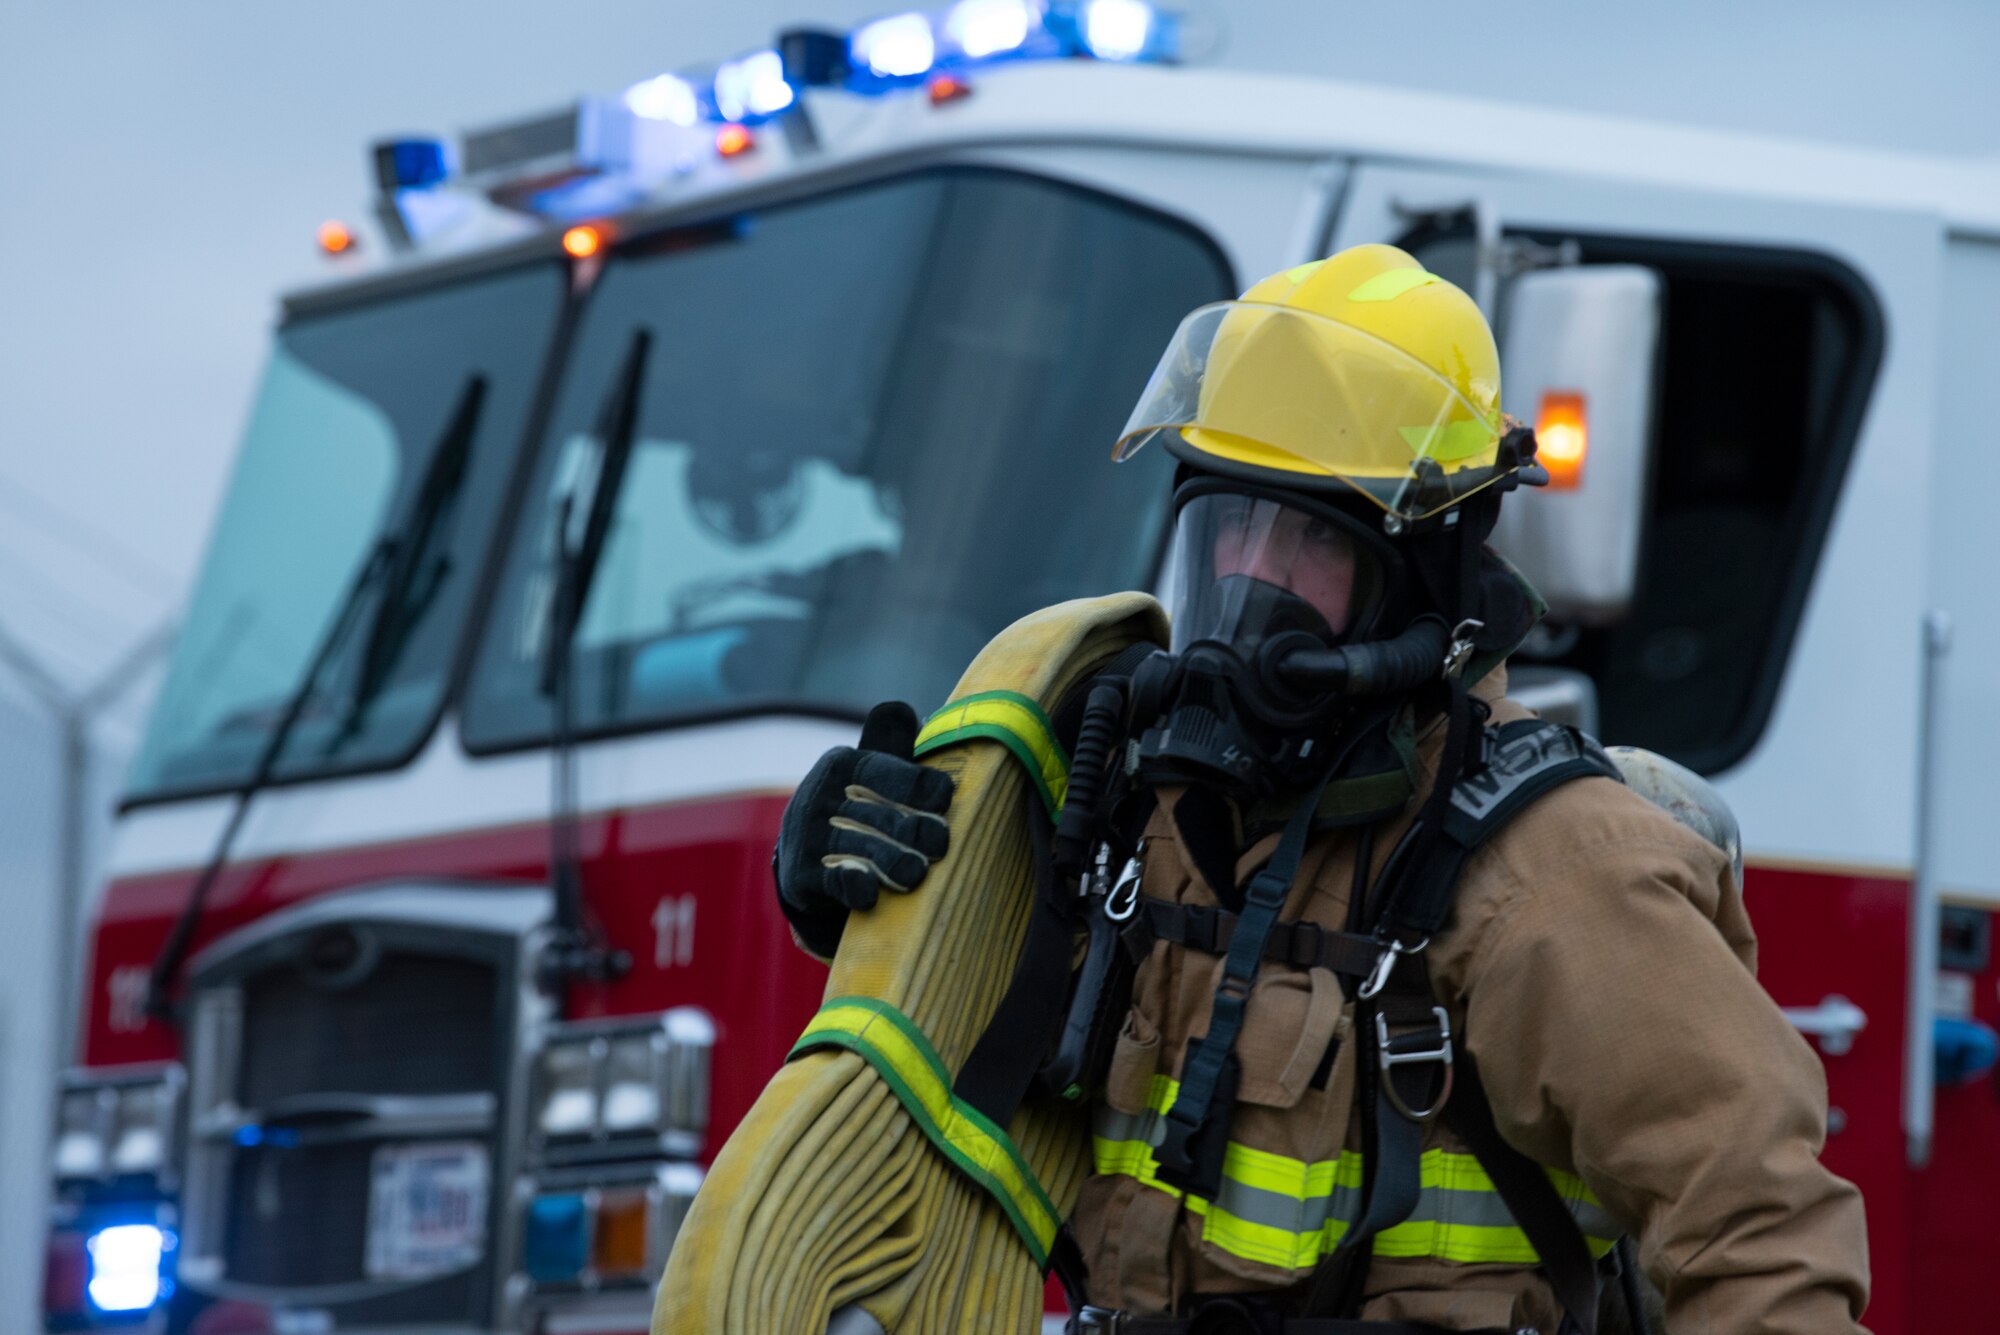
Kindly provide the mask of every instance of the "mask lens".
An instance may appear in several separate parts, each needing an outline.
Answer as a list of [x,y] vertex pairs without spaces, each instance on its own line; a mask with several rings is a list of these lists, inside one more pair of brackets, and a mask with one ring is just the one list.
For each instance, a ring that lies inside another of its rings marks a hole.
[[1253,495],[1210,491],[1189,499],[1177,516],[1174,645],[1176,652],[1199,640],[1219,640],[1246,650],[1282,631],[1305,630],[1331,647],[1371,619],[1383,580],[1373,554],[1328,513]]

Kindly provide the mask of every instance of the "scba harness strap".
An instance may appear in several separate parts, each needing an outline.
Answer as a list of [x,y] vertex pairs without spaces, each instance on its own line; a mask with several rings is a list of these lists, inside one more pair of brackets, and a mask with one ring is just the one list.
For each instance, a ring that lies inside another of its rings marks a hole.
[[1431,936],[1445,925],[1464,868],[1479,848],[1530,804],[1566,782],[1589,777],[1623,778],[1596,740],[1575,729],[1536,718],[1480,730],[1478,751],[1451,789],[1439,830],[1428,839],[1414,826],[1387,864],[1372,933],[1379,950],[1375,967],[1356,992],[1365,1089],[1363,1103],[1374,1172],[1362,1220],[1346,1237],[1315,1285],[1310,1308],[1346,1310],[1358,1305],[1373,1237],[1411,1215],[1419,1203],[1422,1125],[1440,1113],[1473,1152],[1541,1261],[1542,1268],[1567,1315],[1567,1328],[1585,1335],[1596,1333],[1599,1279],[1595,1258],[1580,1226],[1542,1168],[1500,1137],[1470,1053],[1457,1053],[1445,1008],[1437,1005],[1423,957]]
[[[1371,918],[1358,895],[1349,932],[1304,922],[1253,921],[1256,898],[1246,893],[1244,912],[1142,898],[1125,934],[1128,947],[1140,954],[1159,938],[1205,953],[1328,967],[1359,1002],[1367,1176],[1362,1212],[1325,1263],[1306,1311],[1317,1318],[1356,1308],[1375,1241],[1415,1215],[1424,1190],[1424,1124],[1441,1114],[1464,1141],[1544,1269],[1575,1330],[1594,1335],[1597,1305],[1597,1256],[1611,1247],[1608,1241],[1591,1242],[1546,1170],[1505,1143],[1494,1126],[1478,1073],[1433,995],[1422,955],[1431,935],[1444,926],[1464,867],[1478,849],[1531,803],[1563,783],[1583,777],[1621,777],[1595,740],[1575,730],[1536,719],[1479,729],[1467,769],[1448,794],[1438,837],[1407,834],[1378,880],[1380,910]],[[1194,1148],[1180,1174],[1169,1171],[1164,1153],[1179,1129],[1164,1117],[1165,1140],[1153,1149],[1159,1181],[1175,1190],[1190,1182],[1200,1197],[1228,1184],[1207,1180],[1219,1170],[1231,1106],[1225,1062],[1203,1119],[1179,1137]],[[1294,870],[1275,852],[1263,875],[1288,879]],[[1175,1110],[1187,1104],[1184,1087],[1170,1103]]]

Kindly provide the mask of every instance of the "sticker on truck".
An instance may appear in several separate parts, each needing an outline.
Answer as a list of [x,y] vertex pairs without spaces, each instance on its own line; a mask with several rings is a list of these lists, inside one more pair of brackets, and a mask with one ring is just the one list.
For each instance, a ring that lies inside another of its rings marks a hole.
[[474,1142],[384,1145],[373,1153],[365,1270],[371,1279],[425,1279],[476,1265],[483,1255],[489,1187],[489,1162],[486,1148]]

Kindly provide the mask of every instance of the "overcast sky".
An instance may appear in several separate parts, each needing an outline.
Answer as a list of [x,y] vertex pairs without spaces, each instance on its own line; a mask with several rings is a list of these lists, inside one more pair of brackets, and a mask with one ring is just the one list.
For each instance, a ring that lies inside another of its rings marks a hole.
[[[278,291],[316,274],[313,228],[328,216],[359,216],[367,200],[366,144],[394,131],[445,131],[520,115],[759,43],[789,21],[853,22],[891,7],[848,0],[744,0],[698,6],[682,0],[480,0],[344,0],[332,5],[240,0],[0,0],[0,628],[10,628],[73,679],[96,674],[177,602],[198,561],[259,366]],[[1433,0],[1423,6],[1319,0],[1226,0],[1204,6],[1226,35],[1216,63],[1463,92],[1685,122],[1931,152],[2000,156],[2000,85],[1990,66],[2000,46],[2000,3],[1964,0],[1886,6],[1849,0],[1685,0],[1671,5]]]

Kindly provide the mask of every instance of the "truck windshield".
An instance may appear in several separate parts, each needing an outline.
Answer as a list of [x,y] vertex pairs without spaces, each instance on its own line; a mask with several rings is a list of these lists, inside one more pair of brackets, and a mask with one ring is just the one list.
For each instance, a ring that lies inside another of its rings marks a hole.
[[551,710],[539,687],[562,497],[586,493],[605,446],[597,437],[629,356],[643,356],[630,458],[573,646],[574,719],[582,733],[774,709],[856,713],[887,697],[935,708],[985,641],[1016,617],[1059,600],[1149,585],[1158,553],[1171,480],[1158,458],[1113,465],[1110,444],[1182,315],[1234,291],[1227,266],[1211,242],[1187,226],[1095,193],[1001,171],[960,169],[924,172],[630,247],[614,257],[592,293],[483,640],[461,721],[474,750],[528,744],[548,736]]
[[[245,441],[169,671],[127,786],[135,800],[208,791],[244,783],[318,647],[387,529],[407,527],[392,577],[370,584],[274,766],[275,780],[394,764],[421,743],[441,705],[450,667],[564,297],[561,269],[547,265],[437,288],[356,309],[297,320],[282,328],[253,407]],[[443,468],[431,465],[440,450],[463,454]]]

